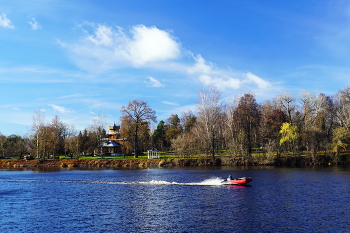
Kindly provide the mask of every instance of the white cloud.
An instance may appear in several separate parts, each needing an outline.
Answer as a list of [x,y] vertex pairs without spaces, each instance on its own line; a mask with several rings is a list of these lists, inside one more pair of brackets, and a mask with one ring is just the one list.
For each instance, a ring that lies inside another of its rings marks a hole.
[[212,73],[212,68],[213,64],[212,63],[208,63],[201,55],[197,55],[196,57],[193,57],[196,63],[195,63],[192,67],[188,68],[188,72],[191,73],[199,73],[208,74]]
[[168,105],[177,106],[178,106],[180,105],[174,102],[164,101],[161,102]]
[[128,51],[130,55],[131,60],[135,66],[141,66],[149,62],[160,61],[168,60],[177,58],[180,54],[179,44],[171,37],[169,33],[159,29],[155,27],[147,27],[143,25],[133,26],[132,31],[133,37],[129,45]]
[[237,89],[241,87],[242,83],[242,81],[237,78],[232,78],[229,73],[228,71],[220,70],[214,66],[215,65],[211,63],[206,61],[201,55],[197,55],[199,56],[194,57],[195,63],[192,67],[188,68],[189,75],[190,74],[195,75],[197,76],[199,81],[205,85],[208,86],[214,86],[222,90],[229,88],[230,89]]
[[190,111],[195,112],[197,108],[197,105],[195,104],[191,104],[193,105],[187,105],[178,107],[174,109],[172,109],[170,113],[174,114],[175,113],[181,115],[182,113]]
[[203,83],[204,85],[209,86],[214,86],[222,90],[228,88],[234,89],[238,89],[240,88],[242,83],[240,80],[228,77],[214,77],[207,75],[203,75],[205,74],[198,76],[199,81]]
[[270,83],[255,75],[249,72],[245,74],[241,74],[235,73],[229,70],[223,70],[215,67],[213,63],[207,62],[202,56],[198,55],[194,58],[195,64],[187,69],[187,72],[191,75],[195,75],[201,83],[207,86],[214,86],[221,90],[230,89],[238,89],[245,85],[251,85],[256,86],[260,89],[268,89],[271,85]]
[[[180,44],[167,32],[154,27],[147,27],[143,25],[137,25],[132,27],[130,31],[131,36],[128,36],[120,26],[115,28],[104,25],[95,25],[86,23],[80,27],[86,35],[79,43],[68,45],[56,39],[58,43],[67,47],[75,63],[83,69],[96,72],[100,72],[116,68],[131,66],[138,67],[145,67],[152,63],[172,60],[177,58],[181,55]],[[84,25],[89,29],[83,29]],[[88,31],[92,28],[93,32]]]
[[94,35],[89,35],[85,38],[91,41],[96,45],[112,46],[113,44],[113,38],[114,34],[117,36],[118,36],[117,34],[113,33],[112,28],[103,25],[99,25],[95,30]]
[[70,94],[72,95],[67,95],[59,97],[59,98],[63,99],[70,98],[81,97],[84,95],[80,94]]
[[[110,27],[105,25],[86,23],[79,26],[85,34],[81,42],[73,44],[66,44],[57,39],[57,42],[69,51],[74,62],[83,69],[95,72],[102,72],[113,69],[129,67],[140,68],[149,68],[153,69],[179,73],[194,78],[206,86],[214,86],[221,90],[238,89],[244,87],[250,90],[255,89],[262,91],[267,90],[272,84],[252,73],[235,72],[229,69],[221,69],[215,66],[215,64],[207,61],[200,55],[193,55],[190,50],[186,53],[190,55],[190,60],[177,60],[181,55],[181,44],[168,32],[154,27],[147,27],[143,25],[138,25],[131,27],[129,34],[126,34],[121,27]],[[151,87],[162,87],[164,85],[156,79],[149,76],[147,84]]]
[[6,14],[2,13],[0,16],[0,26],[6,28],[13,28],[15,27],[11,24],[11,20],[6,17]]
[[49,104],[48,106],[52,107],[54,110],[64,114],[69,113],[75,112],[73,111],[72,111],[64,107],[55,105],[53,104]]
[[34,17],[31,17],[31,20],[27,22],[27,23],[31,25],[32,29],[33,30],[37,30],[42,28],[41,25],[38,24],[38,23]]
[[60,39],[56,38],[55,37],[56,42],[62,47],[66,47],[66,44],[61,41]]
[[270,87],[271,85],[270,83],[255,75],[249,72],[247,73],[243,75],[243,76],[247,79],[243,81],[246,83],[252,83],[256,85],[260,89],[266,89]]
[[156,79],[152,77],[147,77],[149,80],[147,83],[149,87],[164,87],[164,85]]

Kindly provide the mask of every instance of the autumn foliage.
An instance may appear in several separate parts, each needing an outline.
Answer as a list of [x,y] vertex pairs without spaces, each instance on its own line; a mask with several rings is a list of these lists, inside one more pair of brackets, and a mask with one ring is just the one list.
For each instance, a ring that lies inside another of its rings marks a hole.
[[[239,158],[243,161],[252,161],[258,158],[265,163],[270,163],[282,157],[288,157],[297,158],[303,156],[309,159],[311,164],[328,161],[333,162],[344,162],[347,158],[341,155],[342,151],[348,150],[350,146],[350,86],[332,96],[327,96],[323,94],[313,94],[307,91],[301,92],[298,98],[289,93],[284,93],[271,100],[258,104],[254,94],[250,93],[239,96],[233,99],[224,101],[219,91],[212,87],[207,90],[200,90],[196,109],[179,114],[171,114],[168,119],[161,119],[156,126],[152,126],[156,119],[156,112],[144,100],[133,100],[121,108],[120,129],[120,139],[122,139],[122,152],[126,155],[133,155],[137,158],[141,153],[151,148],[156,148],[163,152],[172,152],[175,157],[190,158],[197,157],[214,159],[220,156]],[[33,117],[33,129],[31,135],[23,137],[16,135],[5,136],[0,134],[0,158],[15,157],[21,158],[26,154],[36,155],[36,157],[43,160],[57,157],[62,155],[76,157],[93,154],[96,149],[106,135],[106,124],[103,115],[94,119],[94,123],[78,133],[73,126],[66,125],[57,116],[49,123],[45,122],[42,114],[39,110]]]

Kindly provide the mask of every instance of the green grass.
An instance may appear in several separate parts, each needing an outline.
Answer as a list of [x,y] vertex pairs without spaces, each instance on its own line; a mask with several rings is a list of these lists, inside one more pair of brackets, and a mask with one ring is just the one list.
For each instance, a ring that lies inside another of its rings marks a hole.
[[[101,156],[87,156],[79,157],[73,156],[73,159],[83,159],[96,160],[100,159],[117,160],[122,160],[135,159],[132,153],[128,155],[112,156],[99,157]],[[160,157],[161,159],[165,159],[180,158],[179,156],[175,155],[175,153],[173,152],[160,152]],[[231,153],[230,155],[226,150],[221,150],[217,152],[215,158],[219,158],[232,157]],[[294,156],[299,157],[307,157],[311,156],[310,152],[306,151],[298,151]],[[261,158],[267,155],[265,154],[267,153],[253,151],[252,156],[254,157]],[[196,154],[186,158],[210,158],[210,155],[205,156],[205,154]],[[292,152],[283,152],[280,157],[294,157]],[[148,159],[146,151],[136,159]],[[67,156],[59,156],[59,160],[66,159],[71,159],[71,157]],[[1,160],[12,160],[17,158],[7,158]],[[326,152],[318,152],[318,155],[322,155]],[[273,152],[273,156],[277,156],[277,154]],[[236,156],[236,158],[242,158],[242,156]]]

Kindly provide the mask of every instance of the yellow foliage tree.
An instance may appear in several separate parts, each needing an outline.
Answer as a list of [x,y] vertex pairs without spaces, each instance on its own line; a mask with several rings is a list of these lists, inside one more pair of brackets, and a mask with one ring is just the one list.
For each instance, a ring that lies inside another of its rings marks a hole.
[[283,123],[281,127],[280,134],[281,132],[282,136],[280,140],[280,145],[284,144],[285,142],[289,142],[290,148],[293,153],[293,157],[295,154],[296,149],[295,142],[299,137],[298,128],[299,127],[293,125],[289,123]]
[[333,143],[334,147],[333,147],[336,152],[339,152],[340,148],[346,149],[348,147],[350,139],[350,132],[344,127],[339,127],[334,130],[333,141]]
[[280,140],[280,145],[281,145],[286,142],[292,142],[299,138],[298,127],[296,126],[294,126],[289,123],[283,123],[281,127],[280,133],[282,134],[282,138]]

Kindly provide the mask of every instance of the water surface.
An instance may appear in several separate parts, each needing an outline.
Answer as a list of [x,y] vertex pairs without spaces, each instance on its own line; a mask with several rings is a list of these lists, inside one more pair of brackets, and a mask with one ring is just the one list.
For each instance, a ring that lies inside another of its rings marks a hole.
[[[0,170],[0,232],[350,232],[350,169],[338,167],[318,168],[290,168],[256,167],[243,168],[231,167],[218,167],[196,168],[94,170],[75,170],[67,169],[40,171],[26,170]],[[220,185],[220,179],[227,177],[231,172],[234,177],[252,176],[254,180],[249,186],[232,186]]]

